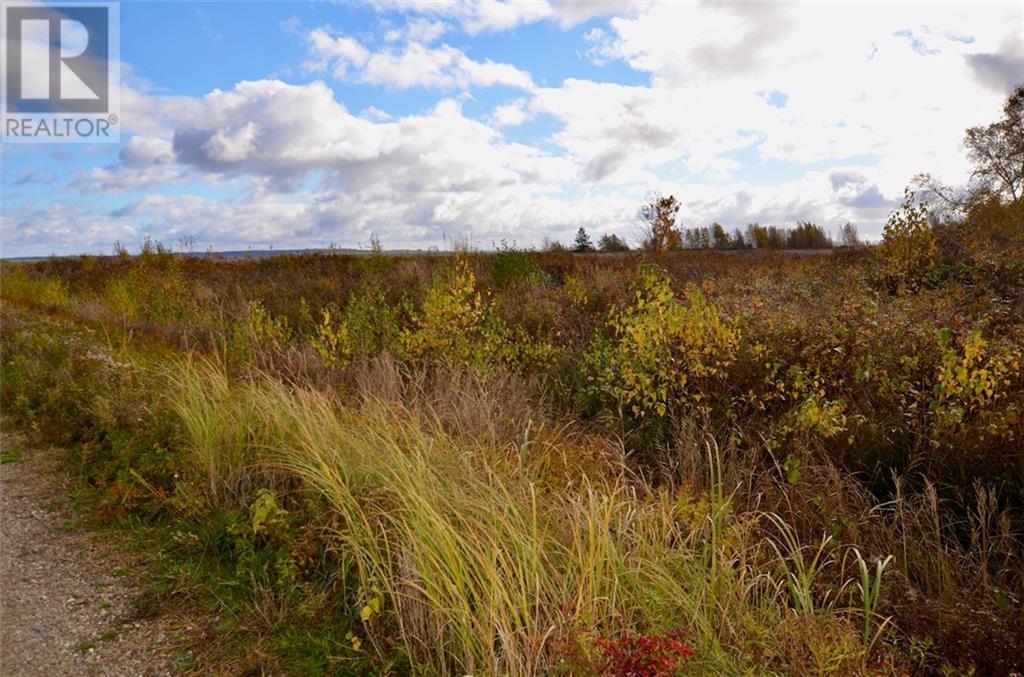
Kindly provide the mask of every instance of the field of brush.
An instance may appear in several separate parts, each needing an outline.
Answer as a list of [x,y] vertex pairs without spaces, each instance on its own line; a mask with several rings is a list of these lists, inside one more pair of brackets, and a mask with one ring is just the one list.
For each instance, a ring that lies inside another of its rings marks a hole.
[[96,526],[133,538],[149,564],[153,608],[190,608],[218,619],[194,645],[198,670],[239,673],[520,675],[535,674],[1010,674],[1024,669],[1024,259],[1001,249],[948,262],[891,244],[799,256],[761,251],[605,255],[503,251],[429,256],[324,253],[255,259],[185,258],[148,244],[139,255],[65,258],[2,266],[2,400],[5,423],[50,446],[74,477],[83,509]]

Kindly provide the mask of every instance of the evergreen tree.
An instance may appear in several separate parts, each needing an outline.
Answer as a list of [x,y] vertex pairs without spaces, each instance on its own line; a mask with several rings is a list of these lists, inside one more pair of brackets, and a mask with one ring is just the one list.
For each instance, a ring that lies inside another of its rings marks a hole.
[[590,237],[582,226],[578,230],[574,240],[573,251],[577,253],[591,252],[595,250]]

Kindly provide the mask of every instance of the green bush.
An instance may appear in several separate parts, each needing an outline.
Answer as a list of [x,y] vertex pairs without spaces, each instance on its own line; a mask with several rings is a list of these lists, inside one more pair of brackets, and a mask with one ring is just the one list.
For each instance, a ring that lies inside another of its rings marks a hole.
[[663,417],[671,411],[681,411],[688,406],[704,404],[711,395],[711,384],[725,377],[727,368],[734,362],[739,340],[739,331],[734,324],[727,321],[696,287],[687,288],[685,301],[677,300],[665,271],[652,266],[642,268],[633,290],[633,301],[626,307],[613,310],[608,319],[607,332],[598,337],[583,359],[589,375],[590,393],[608,410],[620,417],[630,417],[637,420],[654,417]]

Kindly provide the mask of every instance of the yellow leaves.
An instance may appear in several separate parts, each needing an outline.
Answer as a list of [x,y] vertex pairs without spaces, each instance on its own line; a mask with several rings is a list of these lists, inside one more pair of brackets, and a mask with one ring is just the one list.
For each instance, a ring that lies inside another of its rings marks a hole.
[[846,424],[846,418],[844,414],[845,404],[842,400],[829,400],[824,397],[824,390],[811,393],[805,398],[795,412],[795,420],[798,427],[804,430],[816,432],[826,438],[830,438],[844,431]]
[[374,596],[368,600],[366,605],[363,606],[360,612],[360,617],[362,622],[366,623],[375,615],[380,613],[382,602],[380,596]]
[[466,363],[473,360],[476,346],[473,339],[477,338],[484,318],[481,295],[476,289],[476,278],[466,259],[459,257],[452,266],[440,270],[427,293],[419,313],[413,317],[412,328],[404,330],[401,335],[401,346],[407,355],[416,358],[432,355],[444,360]]
[[563,285],[563,292],[571,305],[576,308],[584,308],[588,302],[588,298],[586,290],[580,278],[576,275],[567,275],[564,280]]
[[528,366],[535,368],[550,363],[556,349],[543,340],[533,338],[522,326],[510,327],[493,312],[477,289],[477,280],[466,258],[458,258],[453,265],[439,271],[427,293],[420,310],[412,319],[412,326],[401,333],[399,346],[407,359],[432,359],[452,364],[481,366],[498,363],[513,367]]
[[936,376],[931,407],[936,414],[940,427],[958,426],[968,413],[989,408],[995,402],[1002,398],[1005,390],[1019,373],[1019,352],[1008,349],[989,356],[989,343],[976,331],[966,336],[959,351],[943,333],[940,341],[947,348],[942,357]]
[[325,366],[332,368],[346,366],[351,361],[353,353],[349,329],[346,323],[333,315],[329,307],[322,310],[322,317],[309,341],[311,346],[319,355]]
[[937,242],[929,221],[926,207],[922,204],[915,205],[908,199],[900,210],[891,215],[884,229],[884,235],[881,250],[884,275],[898,284],[907,284],[915,287],[920,280],[935,263],[938,249]]
[[719,377],[734,360],[739,338],[735,324],[725,321],[697,288],[691,287],[688,291],[686,304],[676,299],[667,274],[655,266],[641,268],[640,277],[635,286],[632,305],[611,312],[608,322],[610,336],[598,338],[585,357],[594,385],[592,392],[602,399],[641,418],[650,415],[665,416],[673,404],[678,402],[699,403],[706,395],[699,390],[704,385],[693,380]]
[[103,302],[112,310],[126,321],[133,322],[137,320],[139,315],[139,306],[128,280],[124,279],[112,279],[107,284],[103,292]]
[[248,315],[245,329],[249,339],[254,346],[269,346],[276,349],[286,344],[292,334],[285,317],[274,318],[259,300],[253,300],[248,303]]

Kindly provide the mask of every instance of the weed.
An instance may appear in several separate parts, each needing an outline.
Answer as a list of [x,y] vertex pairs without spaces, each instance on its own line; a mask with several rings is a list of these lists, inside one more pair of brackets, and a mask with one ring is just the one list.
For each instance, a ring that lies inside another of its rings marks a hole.
[[22,448],[19,446],[12,446],[0,453],[0,464],[19,462],[23,460],[24,456]]

